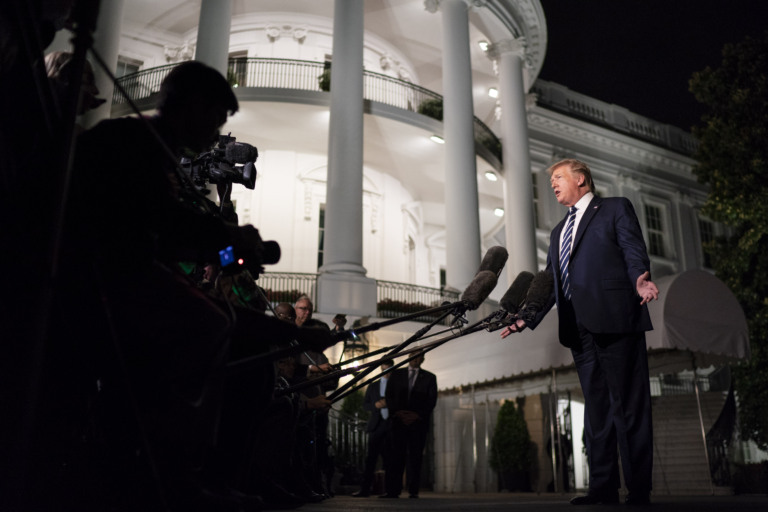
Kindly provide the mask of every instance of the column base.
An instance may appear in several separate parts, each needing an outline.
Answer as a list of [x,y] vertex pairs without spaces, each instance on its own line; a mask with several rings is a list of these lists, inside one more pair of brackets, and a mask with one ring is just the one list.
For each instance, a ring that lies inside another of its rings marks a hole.
[[377,285],[376,280],[361,275],[349,274],[321,273],[317,281],[317,308],[318,312],[330,314],[342,313],[354,316],[376,316],[377,306]]

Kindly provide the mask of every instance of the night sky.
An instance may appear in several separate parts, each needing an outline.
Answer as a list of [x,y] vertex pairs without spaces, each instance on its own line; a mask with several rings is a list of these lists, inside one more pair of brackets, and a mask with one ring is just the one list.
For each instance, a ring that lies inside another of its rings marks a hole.
[[749,35],[756,36],[768,28],[768,0],[541,0],[547,22],[548,44],[545,61],[539,77],[565,86],[574,91],[623,107],[652,119],[688,130],[699,121],[704,109],[688,90],[688,83],[693,73],[702,70],[707,66],[718,67],[721,61],[721,51],[725,43],[737,43]]

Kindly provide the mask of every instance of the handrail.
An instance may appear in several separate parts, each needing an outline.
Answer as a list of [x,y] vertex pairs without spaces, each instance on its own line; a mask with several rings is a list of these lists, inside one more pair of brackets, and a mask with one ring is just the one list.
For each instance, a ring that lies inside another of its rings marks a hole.
[[[330,84],[330,69],[325,63],[292,59],[264,58],[229,58],[227,80],[235,87],[294,89],[312,91],[328,91]],[[422,114],[442,121],[442,95],[405,80],[370,71],[364,70],[364,99]],[[133,100],[145,99],[158,92],[163,79],[176,64],[171,64],[143,70],[118,78],[118,81]],[[501,142],[492,131],[478,118],[474,116],[474,136],[477,149],[484,148],[501,163],[502,159]],[[116,105],[128,102],[126,97],[116,88],[112,103]]]
[[[436,306],[446,302],[456,302],[460,296],[458,292],[443,289],[383,280],[377,280],[377,307],[376,316],[383,318],[397,318]],[[316,282],[318,274],[308,273],[273,272],[268,271],[260,274],[259,279],[255,282],[264,290],[268,299],[274,306],[279,302],[288,302],[293,303],[300,295],[307,294],[316,305]],[[414,320],[421,322],[428,322],[434,320],[434,316],[427,315]]]

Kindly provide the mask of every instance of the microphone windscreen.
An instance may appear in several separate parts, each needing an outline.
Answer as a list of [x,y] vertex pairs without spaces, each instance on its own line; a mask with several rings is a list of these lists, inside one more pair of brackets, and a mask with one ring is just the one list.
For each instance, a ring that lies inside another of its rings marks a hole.
[[494,246],[487,251],[481,262],[478,272],[489,271],[493,272],[498,277],[503,269],[508,257],[508,252],[503,246]]
[[225,148],[225,159],[231,162],[243,164],[250,162],[255,162],[258,157],[258,153],[257,149],[249,144],[237,142],[229,142]]
[[526,297],[526,308],[542,308],[549,298],[552,292],[554,285],[553,276],[550,272],[544,271],[539,271],[532,281]]
[[496,286],[498,278],[494,272],[489,270],[484,270],[478,272],[473,280],[467,287],[463,293],[461,299],[465,304],[469,310],[475,310],[484,302]]
[[507,312],[513,314],[517,313],[520,307],[525,300],[533,281],[535,277],[533,273],[526,271],[522,271],[515,279],[506,292],[502,297],[500,301],[500,306]]

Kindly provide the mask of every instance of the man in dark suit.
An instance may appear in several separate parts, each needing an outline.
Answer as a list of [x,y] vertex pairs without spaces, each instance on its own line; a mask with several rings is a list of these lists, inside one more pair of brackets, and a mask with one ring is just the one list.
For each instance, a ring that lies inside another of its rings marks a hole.
[[[569,208],[569,213],[552,231],[546,269],[553,276],[554,288],[548,301],[527,326],[534,329],[553,305],[557,303],[560,343],[571,349],[585,398],[585,434],[590,473],[588,494],[571,499],[573,505],[617,503],[620,484],[617,447],[628,492],[625,503],[635,505],[648,504],[652,480],[652,431],[650,393],[645,334],[652,326],[646,303],[658,297],[658,289],[650,279],[650,264],[638,219],[630,202],[625,198],[600,198],[595,196],[591,172],[587,165],[577,160],[567,158],[549,167],[551,185],[559,203]],[[501,336],[505,337],[526,327],[526,322],[521,319],[503,331]]]
[[[363,408],[370,413],[366,430],[368,434],[368,447],[360,492],[352,494],[356,497],[366,497],[370,496],[375,470],[379,456],[381,454],[385,470],[389,459],[388,440],[389,427],[388,429],[389,408],[387,408],[385,394],[390,374],[386,374],[368,386],[364,399]],[[381,362],[380,371],[384,372],[394,365],[394,360],[386,359]]]
[[386,492],[382,498],[398,498],[402,488],[402,480],[403,472],[406,468],[407,485],[410,498],[418,498],[423,455],[430,424],[431,415],[437,401],[437,383],[435,374],[420,368],[425,356],[421,353],[410,361],[408,369],[401,369],[393,372],[386,389],[386,403],[389,410],[392,446],[391,462],[387,465],[385,478]]

